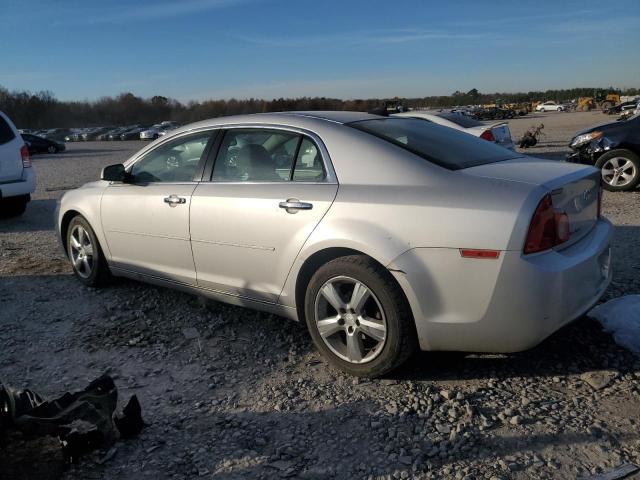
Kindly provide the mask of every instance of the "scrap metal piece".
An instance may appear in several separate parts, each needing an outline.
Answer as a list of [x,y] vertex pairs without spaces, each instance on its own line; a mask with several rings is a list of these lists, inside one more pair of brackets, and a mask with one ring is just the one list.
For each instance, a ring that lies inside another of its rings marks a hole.
[[627,463],[629,464],[624,464],[614,469],[604,473],[591,476],[587,477],[581,477],[582,480],[619,480],[624,478],[640,470],[640,467],[631,463]]
[[118,436],[129,438],[137,434],[144,426],[141,415],[141,408],[137,398],[133,396],[119,417],[113,418],[117,403],[117,389],[111,377],[104,375],[90,383],[84,390],[73,393],[66,393],[55,400],[47,401],[31,390],[17,391],[0,384],[0,432],[5,429],[17,430],[28,436],[58,436],[62,444],[67,460],[74,461],[81,455],[98,447],[112,444]]

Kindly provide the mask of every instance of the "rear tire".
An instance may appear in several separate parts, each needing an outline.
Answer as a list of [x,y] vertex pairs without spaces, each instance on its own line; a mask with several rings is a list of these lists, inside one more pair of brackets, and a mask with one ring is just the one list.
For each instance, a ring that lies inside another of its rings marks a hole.
[[[415,350],[418,344],[414,321],[409,305],[402,291],[391,274],[370,258],[362,255],[353,255],[334,259],[317,270],[310,280],[305,297],[305,315],[308,328],[315,345],[325,359],[340,370],[355,376],[378,377],[400,366]],[[338,295],[330,300],[334,291]],[[358,297],[356,290],[364,293]]]
[[49,146],[47,150],[48,152],[48,153],[52,154],[57,153],[58,149],[54,146]]
[[67,231],[66,240],[67,253],[76,276],[84,285],[92,287],[98,287],[106,284],[111,280],[112,276],[102,250],[95,234],[93,230],[85,218],[79,214],[70,221]]
[[640,157],[630,150],[622,149],[616,149],[608,152],[599,157],[595,165],[601,172],[603,188],[610,191],[629,191],[635,189],[640,182]]
[[26,210],[27,205],[30,200],[30,195],[23,195],[25,196],[9,197],[4,199],[0,199],[0,217],[6,218],[19,216],[23,214]]

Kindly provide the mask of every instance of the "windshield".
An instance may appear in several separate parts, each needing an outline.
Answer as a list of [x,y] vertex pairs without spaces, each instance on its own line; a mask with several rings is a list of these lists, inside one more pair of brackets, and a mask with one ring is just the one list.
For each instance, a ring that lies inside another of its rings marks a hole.
[[498,162],[523,156],[519,154],[490,142],[457,130],[412,118],[380,118],[382,119],[366,120],[349,123],[349,126],[371,134],[411,152],[431,162],[448,169],[453,170],[462,169],[485,164]]

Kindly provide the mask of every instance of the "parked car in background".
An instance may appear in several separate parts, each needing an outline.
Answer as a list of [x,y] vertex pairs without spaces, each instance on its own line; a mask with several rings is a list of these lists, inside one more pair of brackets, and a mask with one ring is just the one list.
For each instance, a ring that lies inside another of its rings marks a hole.
[[82,139],[82,134],[87,130],[85,129],[72,129],[72,130],[69,134],[64,137],[64,141],[67,142],[74,142],[81,141]]
[[635,110],[638,105],[638,99],[623,102],[612,106],[602,111],[607,114],[616,114],[624,112],[630,110]]
[[512,138],[508,123],[504,122],[485,124],[466,115],[460,113],[446,112],[411,111],[394,114],[391,116],[416,118],[424,120],[458,130],[480,138],[484,140],[490,141],[509,149],[513,150],[515,146]]
[[30,154],[41,153],[57,153],[65,150],[66,148],[64,143],[56,141],[30,134],[21,134],[22,138],[27,146]]
[[81,135],[82,140],[85,141],[92,141],[97,140],[97,139],[100,135],[105,133],[113,129],[113,127],[98,127],[85,132]]
[[330,363],[353,375],[380,376],[400,365],[415,349],[484,352],[511,352],[529,349],[588,310],[598,301],[611,280],[610,255],[612,225],[600,215],[600,173],[593,167],[527,157],[462,132],[416,118],[376,116],[359,112],[289,112],[216,118],[182,127],[136,153],[124,163],[105,167],[100,180],[63,194],[55,226],[76,276],[83,285],[96,286],[113,275],[130,277],[185,290],[226,302],[268,311],[305,322],[317,348]]
[[177,128],[178,124],[175,122],[170,122],[166,121],[159,124],[153,125],[152,127],[141,132],[140,137],[141,140],[154,140],[161,136],[165,135],[167,131]]
[[159,136],[164,136],[171,131],[179,127],[179,125],[173,125],[161,130],[158,133]]
[[536,106],[535,110],[541,112],[554,111],[558,111],[558,112],[567,110],[566,109],[566,108],[563,104],[558,104],[552,101],[547,101]]
[[600,169],[603,185],[607,190],[616,191],[634,190],[640,182],[640,115],[635,115],[629,118],[603,124],[580,131],[574,136],[569,145],[573,152],[567,159],[572,162],[594,165]]
[[57,142],[63,142],[65,137],[73,132],[67,128],[55,128],[47,130],[44,134],[38,136]]
[[141,132],[145,131],[148,127],[149,126],[140,126],[128,130],[124,132],[120,135],[120,140],[140,140],[141,138]]
[[35,191],[36,183],[36,176],[31,164],[28,148],[12,121],[2,112],[0,112],[0,216],[13,216],[23,214],[31,198],[30,195]]

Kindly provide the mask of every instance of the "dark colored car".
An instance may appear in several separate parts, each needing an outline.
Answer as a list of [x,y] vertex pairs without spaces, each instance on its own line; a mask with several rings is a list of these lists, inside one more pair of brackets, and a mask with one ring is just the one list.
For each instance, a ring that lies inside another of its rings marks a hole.
[[568,156],[567,160],[573,162],[593,165],[601,170],[603,187],[611,191],[618,191],[633,190],[640,182],[640,115],[636,115],[626,119],[600,125],[578,132],[574,137],[569,146],[574,152]]
[[121,134],[120,137],[121,140],[140,140],[140,132],[141,132],[147,129],[149,127],[137,127]]
[[89,131],[82,134],[82,140],[84,141],[88,141],[97,140],[98,137],[103,134],[113,129],[115,127],[100,127]]
[[105,141],[109,140],[109,135],[111,135],[117,132],[121,132],[122,131],[122,127],[118,127],[118,128],[111,129],[97,136],[96,139],[98,141]]
[[638,99],[630,101],[624,102],[612,106],[604,110],[603,109],[604,113],[611,114],[615,114],[620,113],[625,110],[634,109],[638,103]]
[[66,136],[74,133],[70,129],[64,128],[54,128],[56,129],[51,129],[47,131],[44,135],[38,135],[44,138],[57,142],[63,142]]
[[84,131],[74,131],[64,137],[64,141],[67,142],[74,142],[81,141],[82,139],[82,133],[84,133]]
[[109,136],[108,140],[112,141],[117,140],[121,140],[121,135],[129,132],[133,130],[137,129],[141,127],[141,125],[137,124],[134,125],[126,126],[116,130],[109,134]]
[[41,137],[30,134],[23,134],[21,135],[27,146],[30,154],[41,153],[57,153],[66,149],[64,143],[51,140]]

